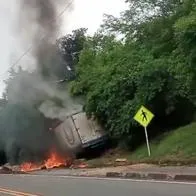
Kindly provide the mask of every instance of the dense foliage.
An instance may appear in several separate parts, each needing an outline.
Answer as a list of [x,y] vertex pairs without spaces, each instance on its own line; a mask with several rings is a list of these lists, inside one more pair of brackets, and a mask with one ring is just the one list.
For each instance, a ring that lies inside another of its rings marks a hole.
[[83,48],[84,43],[86,39],[86,36],[85,36],[87,29],[83,28],[81,28],[73,31],[72,34],[69,34],[64,36],[57,40],[57,47],[60,55],[63,60],[63,62],[64,70],[62,70],[60,71],[64,73],[64,77],[65,77],[69,80],[73,80],[75,77],[75,67],[79,60],[79,56],[80,52]]
[[[196,4],[195,0],[169,0],[165,1],[159,0],[139,0],[135,1],[127,1],[130,5],[128,10],[125,11],[119,19],[108,15],[103,26],[102,24],[102,33],[97,33],[92,37],[88,37],[78,63],[77,68],[77,78],[72,84],[72,93],[75,95],[86,95],[86,111],[90,114],[95,114],[105,126],[110,135],[118,139],[127,139],[131,141],[132,147],[139,144],[143,139],[137,125],[133,119],[135,113],[141,105],[147,106],[156,116],[151,128],[152,132],[152,136],[160,130],[166,130],[193,121],[196,107]],[[116,35],[123,35],[124,39],[120,40],[116,38]]]

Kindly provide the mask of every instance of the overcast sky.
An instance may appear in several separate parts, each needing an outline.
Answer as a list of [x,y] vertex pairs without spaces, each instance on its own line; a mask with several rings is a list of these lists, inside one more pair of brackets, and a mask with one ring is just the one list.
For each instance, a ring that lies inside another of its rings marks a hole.
[[[119,17],[120,12],[124,10],[126,7],[124,0],[75,0],[73,9],[70,13],[66,13],[63,17],[65,19],[62,31],[62,35],[73,30],[82,27],[88,28],[90,34],[94,33],[98,28],[102,21],[104,13],[111,14]],[[16,5],[17,0],[8,0],[4,1],[0,0],[0,52],[1,56],[0,61],[0,96],[4,88],[3,80],[7,77],[7,71],[12,64],[24,51],[17,51],[19,47],[16,42],[17,38],[14,34],[13,29],[15,23],[17,19],[17,3]],[[23,64],[22,60],[20,64]]]

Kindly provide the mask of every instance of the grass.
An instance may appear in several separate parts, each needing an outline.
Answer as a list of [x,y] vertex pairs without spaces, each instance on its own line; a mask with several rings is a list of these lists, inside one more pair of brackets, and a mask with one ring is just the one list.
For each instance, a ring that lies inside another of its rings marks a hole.
[[116,165],[118,164],[114,161],[118,158],[127,158],[127,164],[140,163],[153,163],[163,165],[187,165],[196,164],[196,122],[191,124],[177,129],[171,132],[166,135],[160,140],[154,140],[150,142],[151,152],[151,157],[148,157],[148,154],[146,144],[143,145],[133,152],[127,152],[123,151],[115,150],[108,152],[100,158],[95,159],[88,161],[88,164],[95,167]]
[[166,136],[164,136],[162,140],[157,141],[157,140],[152,141],[151,143],[151,147],[152,155],[150,158],[148,157],[146,145],[144,145],[139,148],[130,155],[129,159],[139,160],[142,159],[152,159],[150,160],[157,159],[177,159],[175,160],[182,159],[182,160],[189,159],[195,159],[196,161],[196,123],[192,123],[192,124],[179,128],[178,129],[171,132]]

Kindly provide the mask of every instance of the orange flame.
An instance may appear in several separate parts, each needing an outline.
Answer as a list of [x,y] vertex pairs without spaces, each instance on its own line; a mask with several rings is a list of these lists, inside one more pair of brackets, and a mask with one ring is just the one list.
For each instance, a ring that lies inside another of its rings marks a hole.
[[30,163],[25,163],[21,165],[21,171],[25,172],[30,171],[40,170],[42,167],[42,165],[38,165],[33,163],[28,162]]
[[50,169],[63,166],[63,167],[70,166],[71,163],[69,159],[66,159],[66,158],[59,155],[56,151],[52,151],[49,155],[49,156],[47,160],[45,160],[43,164],[37,164],[29,162],[25,163],[24,162],[21,166],[21,171],[25,172],[39,170],[43,168]]
[[67,164],[66,159],[57,154],[58,153],[52,152],[50,155],[50,156],[45,162],[44,166],[48,169],[55,168],[53,167],[67,166]]

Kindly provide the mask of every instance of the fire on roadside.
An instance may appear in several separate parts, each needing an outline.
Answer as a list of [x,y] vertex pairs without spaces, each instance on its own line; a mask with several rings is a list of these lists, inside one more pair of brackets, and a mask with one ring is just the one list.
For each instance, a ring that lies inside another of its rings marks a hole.
[[70,158],[65,158],[67,157],[62,156],[55,151],[51,151],[51,152],[48,157],[42,164],[38,164],[29,162],[24,163],[20,166],[21,170],[21,171],[26,172],[38,170],[39,170],[43,169],[41,168],[48,169],[58,168],[62,166],[63,167],[69,167],[71,165],[71,161]]

